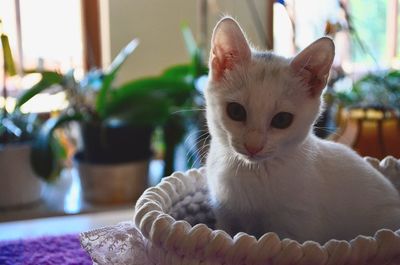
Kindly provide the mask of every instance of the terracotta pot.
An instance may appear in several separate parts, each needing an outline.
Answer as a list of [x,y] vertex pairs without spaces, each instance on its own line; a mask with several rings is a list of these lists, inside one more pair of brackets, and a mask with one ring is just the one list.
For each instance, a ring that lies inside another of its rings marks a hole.
[[148,186],[148,172],[149,160],[134,161],[114,164],[102,164],[86,162],[82,160],[82,156],[79,152],[74,158],[74,165],[77,169],[79,174],[84,198],[88,202],[100,204],[121,204],[130,203],[134,204],[137,199]]
[[5,208],[19,206],[37,202],[41,197],[43,189],[43,183],[33,172],[30,162],[31,144],[8,144],[6,145],[1,145],[0,148],[0,208]]
[[394,110],[383,108],[363,107],[365,108],[354,108],[347,110],[342,110],[341,115],[341,119],[338,131],[330,137],[331,140],[350,146],[362,156],[368,156],[380,159],[390,155],[396,157],[400,157],[400,118]]

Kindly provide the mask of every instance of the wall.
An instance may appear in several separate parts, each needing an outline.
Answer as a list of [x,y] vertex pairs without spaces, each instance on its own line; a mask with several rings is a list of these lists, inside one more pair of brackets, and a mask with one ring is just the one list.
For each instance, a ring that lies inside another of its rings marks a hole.
[[[105,65],[110,64],[110,58],[114,58],[121,48],[129,42],[132,38],[136,37],[140,39],[140,45],[123,67],[116,82],[121,83],[131,79],[143,76],[159,74],[162,70],[171,65],[189,61],[181,34],[180,27],[181,23],[185,21],[191,28],[197,37],[197,26],[198,22],[197,7],[198,1],[178,0],[101,0],[102,33],[103,59]],[[209,1],[208,30],[208,44],[214,25],[223,14],[229,14],[238,19],[249,38],[256,46],[263,47],[263,43],[257,34],[250,11],[245,1],[240,0]],[[262,21],[265,22],[265,0],[255,0]]]

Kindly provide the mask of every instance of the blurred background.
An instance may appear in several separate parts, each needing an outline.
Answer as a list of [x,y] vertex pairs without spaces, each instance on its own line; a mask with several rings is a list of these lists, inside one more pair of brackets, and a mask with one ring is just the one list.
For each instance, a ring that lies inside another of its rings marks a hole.
[[[157,184],[162,178],[174,172],[202,166],[207,152],[209,138],[204,118],[204,103],[202,95],[208,70],[207,63],[211,33],[216,22],[225,14],[233,16],[243,28],[252,44],[259,49],[272,51],[289,58],[321,36],[332,36],[336,45],[336,56],[324,97],[326,108],[314,131],[319,137],[349,145],[361,155],[382,159],[387,156],[400,157],[400,111],[399,0],[216,0],[169,1],[155,0],[142,1],[120,0],[1,0],[0,4],[1,64],[0,85],[0,239],[33,236],[32,229],[26,230],[27,224],[32,224],[37,234],[79,232],[130,218],[135,201],[147,187]],[[62,219],[52,222],[43,218],[56,217],[79,217],[87,219]],[[73,220],[74,226],[64,226]]]

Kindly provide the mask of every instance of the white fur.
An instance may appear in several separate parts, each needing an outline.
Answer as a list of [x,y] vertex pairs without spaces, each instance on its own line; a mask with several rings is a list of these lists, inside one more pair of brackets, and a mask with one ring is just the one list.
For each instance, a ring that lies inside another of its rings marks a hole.
[[[319,114],[321,106],[320,95],[310,96],[308,87],[300,76],[296,74],[291,66],[291,60],[267,53],[262,53],[252,50],[251,59],[247,60],[238,58],[234,59],[234,67],[223,71],[222,78],[212,74],[219,65],[212,60],[221,55],[214,54],[212,49],[210,59],[210,77],[208,87],[205,94],[208,126],[212,138],[206,165],[208,182],[217,217],[219,227],[232,234],[242,231],[258,236],[270,231],[276,232],[281,238],[290,238],[301,242],[312,240],[323,243],[332,238],[349,240],[359,235],[372,235],[380,228],[396,229],[400,227],[400,200],[399,193],[388,180],[349,148],[339,144],[322,140],[314,136],[311,128]],[[247,115],[246,122],[231,121],[226,112],[227,102],[237,102],[246,107]],[[280,111],[294,113],[293,125],[286,129],[272,128],[270,124],[272,117]],[[213,40],[218,39],[218,34],[223,34],[224,43],[215,45],[230,45],[228,41],[235,42],[238,33],[237,29],[233,34],[217,29],[224,27],[224,23],[232,27],[232,19],[226,18],[218,24],[214,33]],[[262,145],[262,151],[254,157],[246,156],[245,143],[255,145]],[[330,48],[322,40],[306,52],[327,52]],[[328,60],[326,56],[321,60]]]

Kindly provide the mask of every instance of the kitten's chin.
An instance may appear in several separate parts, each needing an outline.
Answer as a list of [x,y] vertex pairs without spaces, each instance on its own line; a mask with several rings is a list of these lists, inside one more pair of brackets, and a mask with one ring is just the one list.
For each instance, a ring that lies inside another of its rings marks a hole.
[[257,164],[265,161],[272,158],[272,156],[270,155],[260,155],[250,156],[246,154],[241,153],[237,153],[239,158],[247,163],[252,164]]

